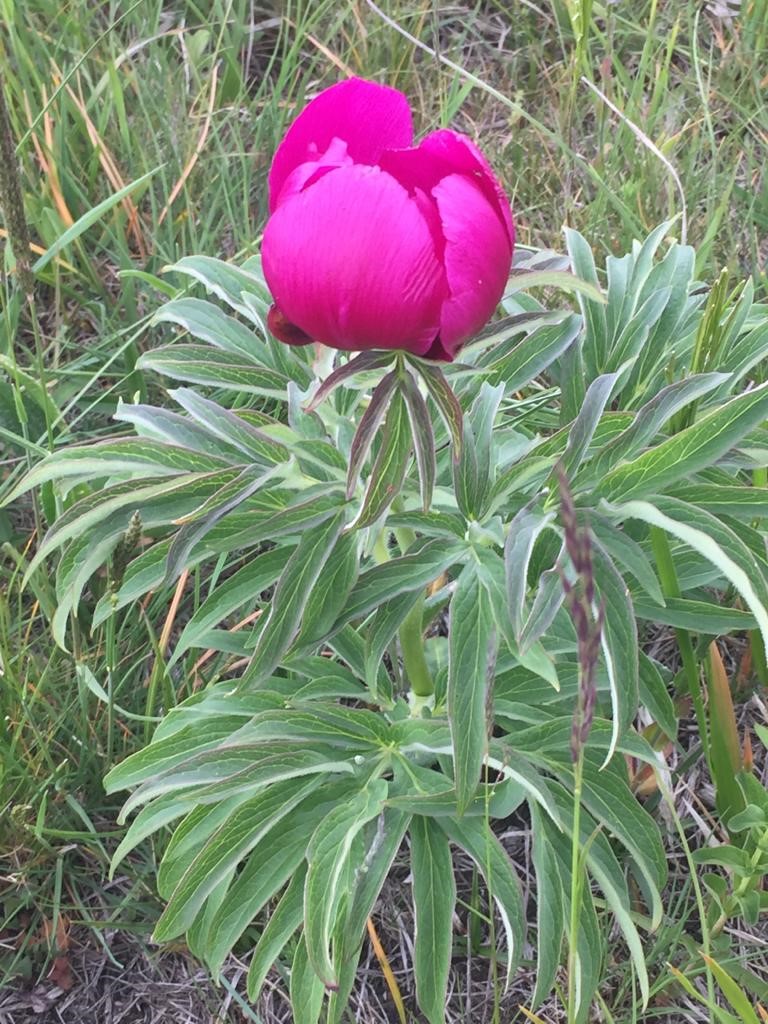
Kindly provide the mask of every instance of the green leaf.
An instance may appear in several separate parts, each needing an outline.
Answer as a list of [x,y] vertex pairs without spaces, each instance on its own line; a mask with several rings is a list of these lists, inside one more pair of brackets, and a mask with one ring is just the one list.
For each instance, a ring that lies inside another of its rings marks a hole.
[[534,597],[529,615],[522,627],[519,639],[519,645],[521,653],[527,653],[540,638],[545,634],[552,624],[565,599],[565,593],[560,575],[556,567],[545,571],[539,579],[539,585]]
[[507,394],[516,391],[528,384],[571,346],[581,329],[581,319],[575,315],[569,315],[559,323],[541,325],[512,347],[504,345],[489,350],[479,363],[489,369],[489,382],[503,384]]
[[288,380],[282,373],[257,366],[242,356],[206,346],[189,344],[174,344],[144,353],[137,362],[137,368],[156,372],[173,379],[195,383],[217,388],[221,387],[243,393],[285,400]]
[[756,520],[768,518],[768,487],[734,486],[732,479],[729,485],[719,483],[712,483],[702,478],[704,474],[693,483],[685,482],[668,488],[669,495],[687,503],[701,506],[716,517],[727,516],[749,522]]
[[657,724],[670,739],[674,740],[677,734],[677,716],[674,703],[669,693],[666,685],[654,661],[641,651],[639,657],[639,696],[641,701],[650,713]]
[[[643,1006],[647,1006],[649,995],[649,983],[642,942],[632,918],[629,892],[623,871],[606,836],[600,831],[595,822],[582,811],[578,838],[578,842],[586,861],[587,868],[604,894],[607,904],[624,936],[639,983]],[[573,835],[573,798],[564,788],[556,787],[560,800],[560,811],[567,824],[567,832]],[[658,893],[653,893],[658,910],[658,915],[654,914],[660,920],[660,899]]]
[[745,993],[737,983],[716,960],[711,957],[702,954],[713,973],[723,993],[731,1006],[739,1015],[740,1024],[760,1024],[758,1016]]
[[254,497],[229,515],[226,522],[214,526],[206,539],[206,547],[215,552],[229,552],[251,547],[296,534],[301,534],[326,521],[342,511],[345,501],[337,488],[331,485],[319,485],[314,489],[300,491],[299,500],[291,500],[293,496],[290,491],[272,488]]
[[673,415],[692,402],[707,394],[729,377],[725,374],[712,373],[695,375],[673,383],[664,388],[639,410],[632,424],[602,449],[590,463],[586,473],[590,480],[599,480],[619,463],[625,461],[651,442]]
[[[582,887],[582,902],[578,912],[577,967],[577,1002],[575,1019],[580,1024],[586,1021],[594,994],[603,975],[603,964],[605,953],[605,934],[598,922],[591,891],[587,884]],[[571,871],[571,859],[572,845],[570,836],[557,830],[535,807],[531,810],[534,833],[540,833],[542,843],[546,843],[552,855],[554,869],[560,876],[563,897],[565,920],[570,918]]]
[[361,866],[356,868],[356,886],[344,921],[343,942],[343,959],[350,959],[360,948],[367,919],[371,914],[401,845],[412,816],[401,810],[387,806],[377,819],[367,824],[364,836],[366,851]]
[[493,451],[493,427],[496,414],[504,392],[503,384],[494,388],[484,381],[464,426],[465,437],[460,457],[453,462],[454,488],[459,509],[469,519],[482,519],[495,475],[495,461]]
[[354,770],[348,761],[331,760],[336,752],[330,747],[316,747],[310,750],[293,750],[278,744],[237,743],[234,737],[228,744],[196,754],[178,765],[143,783],[126,802],[121,812],[124,818],[138,806],[171,792],[190,792],[198,804],[208,804],[245,792],[253,793],[286,779],[321,774],[350,773]]
[[768,384],[763,384],[738,396],[719,408],[702,417],[694,424],[641,455],[631,463],[619,466],[608,473],[598,485],[597,493],[608,501],[628,499],[652,494],[715,463],[753,428],[761,423],[768,415]]
[[355,751],[372,749],[377,751],[391,742],[390,727],[384,717],[375,712],[359,708],[350,708],[337,704],[315,705],[308,704],[296,708],[264,711],[259,713],[249,727],[248,737],[264,741],[305,741],[323,746],[330,745]]
[[263,491],[275,474],[275,467],[265,471],[259,465],[242,470],[239,476],[225,484],[194,509],[175,520],[175,524],[182,526],[171,543],[168,553],[164,583],[171,585],[188,565],[191,552],[211,531],[221,521],[259,491]]
[[325,564],[320,578],[311,591],[304,610],[301,629],[298,639],[298,644],[312,644],[317,642],[330,632],[342,610],[357,579],[359,570],[359,539],[356,533],[349,532],[338,537],[334,547]]
[[411,435],[406,407],[401,393],[397,390],[391,399],[384,423],[379,450],[371,470],[361,510],[352,524],[358,529],[372,525],[380,518],[400,492],[409,464],[411,449]]
[[365,615],[383,603],[403,593],[422,590],[460,559],[466,549],[459,543],[451,544],[440,537],[424,541],[404,555],[372,568],[362,574],[353,589],[345,609],[343,617],[347,622]]
[[605,551],[614,562],[622,566],[635,578],[642,588],[652,599],[656,605],[665,606],[665,599],[659,581],[651,561],[640,544],[631,538],[627,532],[618,528],[608,520],[591,514],[587,523]]
[[315,972],[309,959],[304,935],[301,937],[295,949],[289,980],[289,995],[295,1024],[316,1024],[319,1020],[326,988]]
[[388,789],[387,782],[375,778],[362,790],[329,813],[312,834],[307,851],[308,868],[304,899],[305,937],[309,958],[316,973],[328,989],[336,986],[336,976],[329,949],[331,937],[344,893],[340,886],[353,840],[368,822],[382,812]]
[[409,357],[410,362],[421,376],[437,409],[447,429],[452,442],[454,461],[460,458],[463,441],[463,413],[459,402],[450,385],[439,367],[435,364]]
[[131,423],[141,438],[177,445],[205,455],[209,454],[228,462],[239,465],[244,461],[242,451],[214,437],[207,429],[188,417],[176,412],[163,408],[140,404],[130,404],[119,399],[118,406],[113,418],[120,422]]
[[636,617],[674,627],[706,635],[717,636],[756,628],[757,624],[753,615],[736,608],[730,608],[710,602],[683,598],[667,598],[663,609],[641,597],[635,597],[633,603]]
[[[173,767],[198,752],[214,747],[229,736],[242,723],[236,719],[226,718],[206,720],[204,725],[185,725],[164,736],[158,736],[159,729],[150,745],[131,755],[108,772],[104,780],[104,786],[107,794],[137,785],[161,771]],[[273,706],[281,700],[273,694],[258,694],[264,708]],[[167,716],[163,723],[167,727],[174,722],[173,716]],[[181,717],[177,712],[175,718],[178,722]]]
[[312,398],[308,406],[308,411],[313,411],[332,393],[335,388],[358,373],[366,373],[388,366],[394,359],[394,352],[365,351],[359,354],[339,366],[322,382]]
[[207,897],[226,873],[234,867],[304,798],[320,784],[321,779],[313,778],[308,781],[304,779],[293,779],[272,785],[266,790],[242,804],[210,838],[178,883],[154,930],[155,941],[162,942],[173,938],[187,930]]
[[456,897],[456,889],[451,856],[447,836],[433,819],[417,816],[412,819],[410,831],[411,843],[411,865],[415,922],[414,965],[417,1003],[430,1024],[444,1024],[448,979],[452,953],[453,919]]
[[662,529],[687,544],[718,568],[739,593],[756,619],[764,640],[768,647],[768,589],[761,569],[751,552],[735,534],[719,520],[702,509],[671,498],[656,496],[653,504],[645,501],[632,501],[616,506],[605,505],[608,511],[623,518],[635,518]]
[[[602,302],[584,293],[578,293],[578,298],[585,324],[584,357],[590,381],[601,372],[605,364],[608,352],[608,343],[605,306]],[[599,294],[600,286],[593,255],[588,244],[582,235],[574,229],[565,228],[566,245],[574,274],[580,279],[590,285]]]
[[535,990],[530,1004],[534,1010],[544,1001],[553,988],[561,960],[561,948],[565,921],[562,883],[556,859],[543,827],[539,827],[540,811],[532,809],[532,860],[536,877],[536,939],[537,945]]
[[402,379],[402,393],[406,403],[411,428],[411,432],[419,475],[421,497],[423,511],[428,512],[431,505],[436,475],[435,439],[430,416],[426,403],[419,390],[412,374],[406,371]]
[[[608,765],[601,767],[599,758],[593,750],[584,760],[583,807],[628,850],[647,883],[648,893],[653,902],[651,913],[654,928],[659,924],[662,912],[660,894],[667,880],[667,862],[658,827],[651,815],[641,806],[629,787],[625,765],[617,758]],[[549,762],[550,768],[567,787],[572,785],[572,768],[568,754],[557,751],[557,757],[550,754],[541,759]],[[561,814],[573,803],[569,794],[560,808]],[[536,760],[536,754],[529,752],[529,759]]]
[[483,877],[489,894],[489,900],[493,902],[501,918],[507,943],[506,988],[508,988],[516,967],[522,956],[525,938],[525,912],[519,879],[511,860],[487,821],[478,818],[457,820],[442,817],[435,822],[445,833],[451,842],[463,849],[474,861]]
[[397,596],[382,603],[376,610],[365,633],[365,681],[375,699],[378,695],[379,683],[379,672],[385,651],[394,638],[400,626],[422,594],[418,589]]
[[10,504],[27,491],[51,481],[76,477],[84,480],[96,478],[141,476],[143,478],[180,476],[184,474],[212,472],[227,467],[227,462],[217,457],[196,452],[179,446],[146,439],[124,438],[82,446],[74,446],[49,455],[34,467],[6,497],[2,504]]
[[511,273],[506,292],[525,291],[541,287],[554,288],[585,296],[595,303],[604,304],[606,300],[598,286],[590,281],[581,279],[569,271],[547,270],[519,270]]
[[614,391],[622,371],[600,376],[592,381],[587,390],[579,412],[569,431],[567,444],[562,459],[562,464],[566,475],[571,476],[581,463],[591,443],[599,421]]
[[284,947],[299,927],[303,918],[303,900],[306,869],[302,864],[296,871],[274,911],[270,914],[252,955],[247,978],[247,993],[250,1000],[255,1003],[259,996],[268,972]]
[[169,395],[177,402],[199,423],[211,434],[240,451],[251,460],[265,467],[269,467],[289,461],[290,454],[287,448],[250,424],[246,419],[214,402],[199,395],[193,389],[179,388],[169,390]]
[[449,657],[447,695],[448,713],[454,750],[454,766],[459,814],[468,806],[479,784],[482,764],[487,751],[488,731],[486,708],[490,672],[495,658],[495,634],[492,611],[487,593],[473,564],[468,564],[458,578],[456,590],[451,600],[449,624]]
[[337,513],[327,521],[305,532],[290,557],[276,587],[265,624],[259,633],[251,660],[241,679],[241,686],[257,685],[272,673],[298,633],[303,613],[312,589],[316,584],[340,534],[344,519],[343,513]]
[[534,546],[539,536],[555,518],[554,511],[544,512],[538,505],[538,497],[534,499],[516,514],[509,525],[504,550],[508,604],[514,632],[519,642],[522,630],[528,584],[528,571]]
[[273,584],[286,564],[287,554],[284,548],[276,548],[258,555],[212,590],[187,623],[180,636],[168,665],[169,669],[189,648],[201,646],[200,640],[208,631],[245,604],[254,604],[261,593]]
[[598,543],[593,545],[593,563],[595,579],[599,593],[604,603],[604,623],[601,644],[605,658],[608,674],[613,715],[614,735],[606,759],[613,757],[619,737],[630,727],[637,709],[639,680],[638,641],[636,622],[630,597],[622,577],[602,547]]
[[164,273],[174,272],[186,275],[203,284],[208,292],[214,294],[237,311],[246,315],[251,314],[251,307],[245,304],[243,296],[248,293],[261,296],[266,300],[269,296],[262,276],[244,267],[240,267],[216,258],[200,255],[191,255],[163,268]]
[[187,297],[173,300],[161,306],[152,319],[152,323],[173,323],[182,327],[194,337],[211,345],[257,364],[265,364],[264,356],[269,356],[269,351],[263,340],[249,328],[236,319],[226,314],[216,305],[208,301],[196,298]]
[[[138,509],[142,514],[143,523],[152,518],[157,522],[171,521],[175,510],[182,511],[190,502],[194,505],[237,475],[237,470],[231,469],[215,473],[185,474],[155,483],[127,482],[103,489],[88,496],[69,508],[56,521],[38,548],[25,576],[25,581],[50,554],[72,539],[83,535],[116,512],[125,511],[124,529],[128,527],[131,511]],[[153,505],[164,509],[165,515],[145,514]]]
[[279,843],[270,834],[257,846],[221,901],[211,925],[210,938],[205,958],[213,974],[217,975],[227,955],[255,917],[302,865],[309,837],[322,818],[331,811],[337,802],[348,797],[351,791],[350,783],[329,783],[322,787],[320,800],[315,792],[292,813],[281,831]]
[[352,497],[365,460],[384,419],[397,383],[398,375],[394,370],[386,374],[373,390],[370,400],[359,422],[351,443],[347,476],[347,496]]

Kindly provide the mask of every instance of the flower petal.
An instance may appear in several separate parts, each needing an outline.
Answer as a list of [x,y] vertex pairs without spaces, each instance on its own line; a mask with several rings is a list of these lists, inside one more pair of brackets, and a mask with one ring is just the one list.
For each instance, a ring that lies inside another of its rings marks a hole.
[[[432,190],[441,220],[445,244],[443,259],[450,294],[442,306],[439,341],[447,357],[452,359],[460,346],[487,322],[501,299],[508,279],[511,264],[512,246],[505,226],[476,178],[459,173],[445,176]],[[442,358],[437,351],[429,353],[434,358]]]
[[396,181],[377,167],[355,166],[337,169],[279,206],[267,224],[262,249],[264,274],[282,316],[314,340],[344,350],[405,349],[419,355],[428,350],[437,334],[442,303],[447,294],[445,275],[436,253],[432,232],[416,200]]
[[431,133],[415,148],[389,151],[383,154],[379,162],[383,169],[392,174],[410,190],[418,187],[429,193],[441,179],[452,173],[464,173],[475,179],[499,216],[508,235],[510,246],[514,245],[514,228],[508,198],[489,164],[477,146],[465,135],[446,129]]
[[412,118],[406,97],[398,90],[357,78],[351,78],[325,90],[309,103],[292,123],[274,157],[269,177],[270,211],[276,210],[285,181],[294,169],[306,162],[317,162],[319,156],[326,153],[334,138],[343,141],[352,160],[365,164],[375,164],[385,149],[396,149],[410,146],[413,139]]

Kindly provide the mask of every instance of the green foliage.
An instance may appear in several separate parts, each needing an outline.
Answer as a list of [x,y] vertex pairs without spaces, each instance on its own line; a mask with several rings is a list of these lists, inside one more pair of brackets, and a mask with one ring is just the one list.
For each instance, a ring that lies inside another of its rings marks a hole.
[[[37,464],[8,496],[56,482],[63,508],[27,571],[28,579],[58,551],[56,640],[68,643],[68,623],[91,576],[120,549],[121,571],[96,608],[95,622],[111,622],[152,590],[188,571],[201,572],[207,590],[173,645],[168,665],[190,673],[201,650],[213,659],[209,685],[166,712],[149,745],[109,771],[107,790],[132,789],[123,815],[138,812],[116,855],[117,863],[148,836],[173,826],[157,877],[166,908],[154,931],[159,942],[183,935],[215,973],[271,900],[281,898],[257,942],[248,985],[252,997],[295,931],[290,996],[314,1021],[327,991],[336,1020],[361,949],[365,924],[400,846],[410,844],[416,923],[414,963],[418,1001],[429,1022],[443,1020],[455,899],[450,850],[460,847],[477,863],[505,941],[508,980],[523,951],[527,917],[514,867],[493,834],[492,823],[527,801],[533,821],[540,961],[536,1000],[546,998],[576,894],[579,994],[572,1020],[585,1020],[605,955],[593,905],[598,893],[624,935],[644,1000],[650,988],[628,877],[638,881],[650,929],[659,926],[666,865],[656,824],[634,797],[621,754],[656,765],[656,753],[632,727],[641,702],[670,737],[676,732],[675,708],[658,667],[637,649],[644,623],[670,623],[695,632],[703,645],[721,632],[758,626],[768,639],[768,572],[759,525],[764,503],[745,473],[766,464],[764,387],[743,388],[743,339],[756,331],[768,353],[761,311],[721,309],[726,328],[705,372],[690,375],[704,314],[690,250],[673,243],[658,257],[669,224],[610,266],[606,296],[579,288],[580,313],[550,313],[515,282],[504,319],[475,340],[461,365],[438,367],[396,354],[343,358],[321,388],[306,350],[280,348],[263,332],[266,292],[254,260],[241,269],[206,257],[177,264],[218,301],[173,298],[153,319],[178,324],[197,343],[177,342],[142,356],[143,368],[200,386],[168,391],[178,413],[139,402],[119,409],[136,436],[59,449]],[[580,682],[579,649],[561,583],[582,571],[567,556],[555,472],[559,464],[571,479],[577,520],[593,533],[594,605],[605,608],[596,714],[578,779],[579,818],[573,818],[572,714]],[[666,598],[654,565],[653,528],[667,532],[680,595]],[[572,230],[567,239],[575,269],[591,283],[598,280],[586,242]],[[146,545],[125,559],[126,532],[138,511]],[[575,843],[594,888],[577,884],[570,857]],[[749,611],[721,609],[718,595],[732,587]],[[447,671],[443,637],[430,628],[447,607]],[[410,673],[415,646],[423,650],[418,688]]]

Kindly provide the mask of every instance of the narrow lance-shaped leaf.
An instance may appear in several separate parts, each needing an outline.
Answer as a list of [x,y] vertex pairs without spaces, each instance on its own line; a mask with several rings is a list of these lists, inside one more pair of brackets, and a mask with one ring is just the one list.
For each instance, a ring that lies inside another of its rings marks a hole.
[[169,667],[175,663],[183,653],[191,647],[199,646],[199,639],[209,630],[221,622],[234,611],[247,603],[255,603],[260,593],[273,584],[286,564],[288,554],[285,548],[276,548],[270,551],[262,552],[215,588],[201,604],[186,625],[176,645]]
[[368,372],[388,366],[393,361],[394,353],[390,352],[367,351],[359,354],[336,368],[321,383],[307,407],[308,412],[314,411],[338,386],[358,373]]
[[263,341],[249,328],[233,317],[228,315],[218,306],[206,300],[192,297],[184,297],[164,304],[153,316],[152,323],[173,323],[182,327],[194,337],[218,348],[247,358],[257,364],[264,362],[264,354],[268,357],[269,351]]
[[691,547],[718,568],[740,594],[757,621],[765,643],[768,647],[768,586],[758,563],[747,547],[726,525],[703,509],[668,497],[655,496],[652,503],[644,501],[631,501],[618,505],[604,505],[608,512],[623,518],[635,518],[662,529]]
[[174,582],[186,566],[188,558],[193,549],[219,521],[253,495],[263,488],[274,473],[274,469],[263,472],[260,467],[246,468],[236,480],[231,481],[190,513],[180,518],[177,522],[182,527],[172,541],[167,557],[165,583],[169,585]]
[[463,569],[450,605],[448,686],[447,691],[448,713],[454,750],[454,767],[459,814],[469,805],[479,783],[483,761],[487,751],[488,729],[486,706],[489,682],[489,671],[495,659],[495,629],[487,590],[482,584],[475,566],[470,564]]
[[411,439],[405,402],[397,390],[393,396],[389,406],[383,428],[380,447],[372,468],[361,510],[353,524],[358,528],[369,526],[383,514],[400,492],[408,466],[411,448]]
[[325,991],[325,987],[315,972],[307,954],[305,937],[302,936],[295,948],[289,979],[289,994],[295,1021],[304,1024],[317,1024],[321,1013]]
[[[607,357],[608,343],[605,307],[601,302],[580,292],[578,298],[587,329],[584,345],[584,357],[590,380],[600,373]],[[600,287],[594,260],[590,247],[582,235],[576,230],[567,228],[565,232],[566,244],[574,273],[582,280],[593,286],[598,292]]]
[[599,376],[589,385],[581,408],[570,430],[566,449],[562,459],[563,469],[568,475],[572,475],[584,458],[600,419],[615,388],[621,372]]
[[473,859],[485,881],[489,896],[501,918],[507,943],[506,987],[508,987],[516,967],[522,957],[525,935],[525,912],[520,883],[511,860],[485,818],[468,819],[440,818],[435,821],[452,842],[459,846]]
[[460,457],[463,441],[463,415],[460,404],[449,383],[442,372],[437,366],[421,360],[409,360],[422,378],[447,428],[452,441],[454,461]]
[[156,926],[154,934],[157,941],[165,941],[180,934],[189,927],[206,898],[224,876],[244,858],[272,828],[291,811],[294,806],[319,784],[319,780],[292,779],[272,786],[244,804],[232,814],[223,826],[212,835],[200,854],[196,857],[175,888],[167,906]]
[[454,462],[454,477],[457,502],[462,512],[468,517],[481,519],[485,511],[488,497],[495,477],[494,438],[493,429],[495,417],[504,392],[504,384],[493,387],[484,381],[464,427],[466,439],[458,462]]
[[509,526],[504,551],[508,602],[514,633],[519,643],[521,636],[526,595],[528,587],[527,578],[531,555],[537,538],[554,518],[554,512],[545,512],[535,507],[538,499],[535,499],[514,516]]
[[397,373],[391,370],[377,385],[373,391],[369,403],[360,420],[351,444],[347,477],[347,496],[351,497],[354,492],[360,472],[376,435],[382,423],[397,383]]
[[301,923],[303,916],[303,896],[306,868],[302,865],[296,871],[275,909],[271,914],[259,939],[252,956],[247,979],[247,991],[249,999],[255,1002],[260,993],[268,972],[284,947]]
[[696,423],[642,454],[631,463],[619,466],[607,474],[597,489],[599,495],[610,501],[623,500],[652,494],[663,490],[666,486],[715,463],[754,427],[758,426],[768,415],[768,382],[742,394],[700,419]]
[[590,464],[587,470],[590,479],[599,480],[607,471],[651,442],[673,415],[692,401],[708,393],[728,378],[727,374],[711,373],[697,375],[668,385],[639,410],[632,424],[610,443],[603,447]]
[[417,1001],[430,1024],[444,1024],[448,978],[452,951],[453,918],[456,896],[456,888],[450,851],[446,835],[436,822],[429,818],[416,815],[411,822],[411,863],[415,922],[414,967]]
[[572,314],[558,324],[546,324],[533,331],[508,351],[500,350],[489,350],[483,362],[487,364],[489,372],[488,382],[503,384],[506,393],[511,393],[523,387],[536,377],[571,346],[581,329],[581,318]]
[[215,456],[198,452],[182,446],[144,438],[120,438],[93,444],[68,448],[51,454],[37,464],[3,500],[4,505],[9,505],[25,492],[51,481],[75,477],[83,479],[118,476],[171,477],[194,472],[209,472],[228,467],[229,461]]
[[402,393],[407,406],[419,475],[422,506],[426,513],[430,509],[436,474],[435,438],[428,409],[411,373],[406,371],[402,379]]
[[242,417],[218,404],[197,394],[194,390],[186,388],[169,389],[170,396],[176,401],[198,422],[210,433],[238,449],[251,460],[255,460],[266,466],[286,462],[290,456],[288,449],[283,445],[269,437]]
[[343,893],[340,885],[353,841],[366,824],[381,813],[389,789],[385,780],[375,779],[356,795],[331,811],[313,833],[307,851],[308,872],[305,886],[304,903],[305,938],[309,957],[316,972],[328,989],[336,987],[336,975],[330,956],[330,942]]
[[638,641],[636,622],[628,590],[620,574],[599,543],[594,543],[593,548],[593,561],[596,583],[604,605],[604,621],[601,642],[606,661],[612,702],[613,737],[606,761],[613,755],[620,736],[627,730],[637,710],[639,687]]
[[267,620],[260,632],[251,661],[242,678],[241,685],[257,684],[272,673],[298,632],[302,615],[312,589],[318,579],[340,533],[343,523],[343,513],[339,513],[305,533],[294,550],[278,583],[272,600]]
[[452,543],[442,538],[436,538],[418,542],[405,555],[369,569],[361,575],[353,589],[343,613],[344,620],[348,621],[367,614],[383,603],[405,592],[423,589],[465,554],[466,548],[461,542]]
[[532,807],[532,859],[536,877],[536,911],[537,937],[536,982],[531,1004],[534,1009],[540,1005],[552,990],[561,960],[560,956],[563,936],[565,916],[562,883],[556,860],[543,828],[538,826],[542,812]]
[[152,350],[143,354],[136,364],[139,369],[151,370],[176,380],[229,389],[234,391],[285,400],[288,380],[283,374],[247,361],[245,357],[208,346],[189,344],[176,344]]

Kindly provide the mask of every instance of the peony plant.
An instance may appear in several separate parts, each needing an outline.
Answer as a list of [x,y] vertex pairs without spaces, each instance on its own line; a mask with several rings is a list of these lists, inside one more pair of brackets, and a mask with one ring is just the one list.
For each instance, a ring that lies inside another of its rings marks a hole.
[[[174,326],[179,336],[141,356],[142,370],[173,381],[167,407],[123,403],[115,418],[131,431],[108,440],[55,452],[31,470],[12,494],[55,480],[63,503],[29,571],[57,555],[55,636],[63,647],[95,570],[107,564],[109,585],[91,609],[93,630],[106,629],[189,569],[197,580],[194,605],[165,666],[163,716],[148,744],[108,772],[108,790],[130,790],[122,819],[132,818],[112,865],[153,836],[161,855],[157,884],[166,908],[153,933],[158,943],[180,938],[218,974],[232,948],[252,948],[247,993],[255,1001],[275,960],[286,959],[296,1024],[342,1019],[367,931],[396,858],[408,860],[413,896],[415,1001],[430,1024],[443,1022],[460,908],[452,863],[455,849],[472,859],[487,892],[480,939],[508,984],[530,942],[535,950],[537,1006],[556,983],[563,941],[569,950],[568,1017],[585,1022],[607,953],[597,906],[614,914],[644,999],[650,994],[643,947],[662,920],[666,862],[656,822],[633,792],[627,764],[659,762],[637,724],[651,720],[673,742],[684,683],[644,651],[641,637],[650,624],[693,630],[701,644],[733,631],[752,631],[768,641],[768,568],[760,525],[768,499],[748,474],[767,465],[768,386],[754,384],[754,369],[768,353],[768,319],[748,284],[730,297],[696,283],[692,248],[672,240],[674,222],[663,224],[600,274],[584,237],[567,229],[565,256],[517,248],[507,201],[479,149],[457,132],[435,131],[414,148],[408,102],[394,90],[353,79],[319,94],[294,121],[274,158],[262,255],[237,266],[204,256],[185,257],[169,270],[180,291],[155,314],[155,331]],[[511,819],[530,829],[536,905],[527,905],[516,867],[496,833]],[[556,309],[540,300],[542,286],[560,289]],[[173,688],[185,682],[192,695],[176,703]]]

